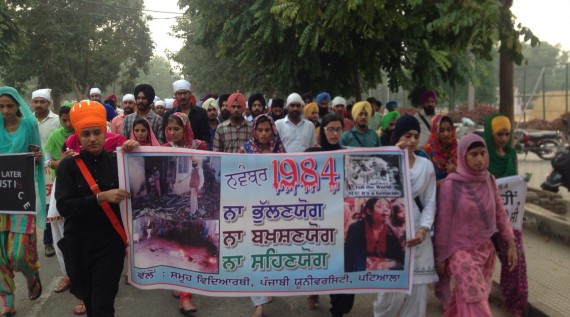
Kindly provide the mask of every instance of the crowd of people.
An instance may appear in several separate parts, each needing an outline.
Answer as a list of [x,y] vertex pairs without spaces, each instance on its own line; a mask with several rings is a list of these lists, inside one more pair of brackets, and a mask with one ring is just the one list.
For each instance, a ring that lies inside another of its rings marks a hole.
[[[501,284],[509,311],[515,316],[523,316],[527,305],[527,288],[522,232],[511,228],[494,179],[517,174],[516,152],[512,149],[512,127],[508,118],[496,113],[486,119],[484,138],[471,134],[457,140],[452,120],[446,115],[434,113],[438,95],[433,91],[426,91],[420,96],[421,110],[413,115],[398,112],[397,101],[388,101],[384,113],[381,102],[373,98],[349,104],[345,98],[324,92],[315,95],[292,93],[286,98],[266,99],[263,94],[255,93],[246,98],[242,93],[204,95],[200,100],[193,96],[190,81],[178,80],[173,83],[173,98],[162,100],[157,98],[151,84],[136,85],[132,94],[125,94],[120,105],[114,93],[103,100],[101,89],[91,88],[88,100],[62,104],[54,114],[50,88],[33,91],[30,107],[15,88],[0,86],[0,154],[33,152],[36,161],[37,209],[35,215],[0,214],[0,295],[3,305],[0,317],[15,316],[14,293],[14,272],[22,272],[27,281],[29,300],[36,300],[42,293],[35,227],[44,228],[45,256],[57,255],[63,276],[55,291],[60,293],[69,289],[81,301],[74,308],[74,314],[92,316],[114,316],[114,303],[124,263],[126,235],[121,223],[119,203],[131,195],[119,187],[116,148],[129,152],[140,146],[162,146],[241,154],[290,153],[341,150],[350,147],[396,146],[408,152],[414,232],[405,241],[401,233],[404,220],[388,221],[390,203],[375,197],[362,206],[363,216],[345,231],[347,243],[363,242],[344,250],[354,254],[354,272],[366,267],[367,257],[382,258],[388,248],[399,254],[393,263],[403,263],[402,248],[414,248],[414,274],[411,294],[380,291],[372,306],[374,316],[425,316],[428,293],[432,284],[446,316],[491,316],[488,300],[496,254],[501,261]],[[332,294],[330,298],[332,316],[342,316],[350,312],[354,302],[355,294]],[[197,312],[190,293],[175,292],[182,315]],[[49,202],[45,202],[44,168],[54,175],[54,192]],[[264,316],[264,305],[273,300],[266,296],[253,296],[254,317]],[[191,208],[197,208],[196,193],[203,186],[190,178]],[[309,308],[319,307],[319,295],[312,295],[307,298]],[[161,195],[160,183],[150,185],[157,195]],[[381,241],[370,246],[366,241]]]

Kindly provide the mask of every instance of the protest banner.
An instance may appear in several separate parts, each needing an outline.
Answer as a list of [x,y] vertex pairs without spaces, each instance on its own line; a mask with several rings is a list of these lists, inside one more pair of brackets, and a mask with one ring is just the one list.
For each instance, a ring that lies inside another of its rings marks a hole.
[[133,153],[118,153],[120,188],[127,188],[132,197],[120,206],[130,243],[128,249],[129,280],[134,286],[145,289],[166,288],[213,296],[288,295],[342,293],[367,293],[384,290],[410,293],[413,265],[412,249],[405,247],[405,240],[414,235],[410,208],[411,204],[407,152],[391,147],[298,154],[239,155],[170,148],[142,147]]
[[504,204],[507,210],[509,220],[513,228],[517,230],[522,230],[524,211],[527,189],[527,184],[522,177],[517,175],[508,177],[500,178],[496,180],[498,188]]
[[0,201],[3,201],[0,205],[0,213],[9,214],[36,214],[36,197],[35,174],[35,163],[33,153],[22,153],[18,154],[0,154]]

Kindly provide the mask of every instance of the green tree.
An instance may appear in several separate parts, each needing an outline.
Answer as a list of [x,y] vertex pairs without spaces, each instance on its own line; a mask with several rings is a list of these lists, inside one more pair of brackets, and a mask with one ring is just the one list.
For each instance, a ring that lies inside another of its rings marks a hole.
[[37,87],[51,87],[56,105],[61,95],[71,92],[75,93],[77,99],[85,98],[90,87],[97,86],[101,88],[116,84],[122,86],[121,90],[131,89],[140,72],[149,70],[147,65],[152,55],[153,46],[145,15],[140,11],[143,7],[143,0],[100,0],[96,1],[38,0],[7,1],[13,8],[17,8],[14,20],[22,29],[25,36],[18,45],[18,52],[11,57],[6,68],[5,80],[15,85],[21,85],[28,80],[37,79]]
[[148,83],[152,85],[155,90],[156,95],[160,97],[161,99],[172,98],[173,92],[172,83],[179,78],[175,76],[170,63],[166,58],[159,56],[154,56],[150,61],[149,66],[149,70],[147,74],[142,74],[136,79],[134,84],[122,93],[133,93],[135,85],[139,83]]
[[[18,25],[13,21],[12,16],[14,14],[6,4],[5,2],[0,2],[0,60],[6,60],[14,53],[15,49],[15,45],[18,41],[20,36],[20,29]],[[5,63],[0,64],[0,72],[5,70]]]

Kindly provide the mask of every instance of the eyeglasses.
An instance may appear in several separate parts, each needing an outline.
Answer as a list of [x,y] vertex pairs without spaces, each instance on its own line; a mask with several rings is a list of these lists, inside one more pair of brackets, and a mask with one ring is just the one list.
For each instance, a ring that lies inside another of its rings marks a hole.
[[327,127],[322,128],[327,132],[334,134],[338,134],[342,133],[343,129],[344,128],[337,128]]

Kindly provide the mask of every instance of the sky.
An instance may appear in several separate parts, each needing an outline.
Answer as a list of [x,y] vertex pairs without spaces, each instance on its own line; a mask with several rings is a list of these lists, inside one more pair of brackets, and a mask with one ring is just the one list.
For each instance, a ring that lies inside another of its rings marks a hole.
[[[517,18],[517,21],[530,28],[541,41],[545,41],[553,45],[557,44],[561,44],[563,50],[570,50],[570,18],[567,17],[570,4],[570,0],[514,0],[512,10]],[[171,19],[158,19],[148,22],[155,45],[154,53],[157,55],[166,56],[165,50],[176,51],[182,47],[183,42],[170,35],[171,31],[171,27],[175,22],[175,14],[171,14],[145,11],[145,13],[157,18],[173,18]],[[172,12],[183,12],[178,7],[178,0],[144,0],[145,9],[150,10]]]

